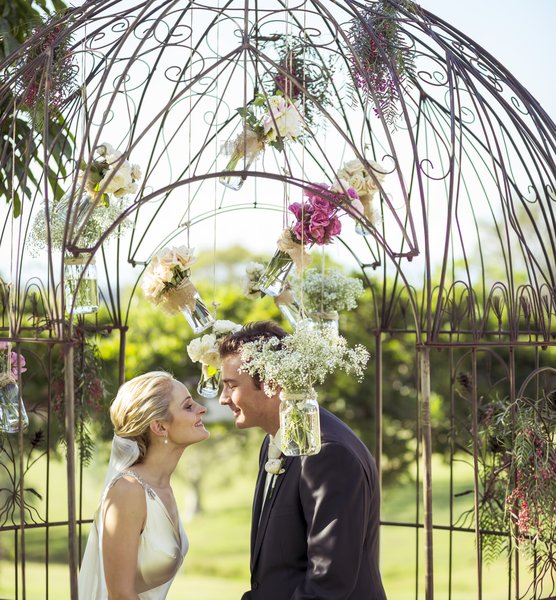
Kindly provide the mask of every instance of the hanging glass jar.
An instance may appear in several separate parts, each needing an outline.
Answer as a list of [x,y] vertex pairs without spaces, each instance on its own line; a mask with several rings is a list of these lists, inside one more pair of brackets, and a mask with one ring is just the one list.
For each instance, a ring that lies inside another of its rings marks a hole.
[[307,320],[310,327],[329,330],[337,335],[339,334],[339,315],[337,311],[319,311],[317,312],[309,312]]
[[[221,151],[221,155],[227,158],[227,162],[225,166],[222,170],[234,173],[236,170],[247,171],[260,155],[264,145],[258,138],[257,134],[247,126],[245,131],[237,136],[233,141],[229,141],[224,144]],[[241,175],[227,174],[220,177],[219,182],[226,187],[235,191],[240,190],[247,177],[246,175]]]
[[190,297],[180,310],[195,334],[201,333],[213,325],[214,320],[208,308],[201,298],[197,290],[189,278],[185,278],[175,290],[172,294],[181,293]]
[[0,375],[0,431],[7,433],[16,433],[28,426],[29,421],[22,398],[20,394],[19,387],[15,382],[13,378],[7,375]]
[[97,277],[97,271],[95,258],[86,253],[75,256],[68,256],[64,257],[64,284],[66,313],[81,314],[94,313],[98,311],[99,307],[99,295]]
[[317,454],[321,448],[321,441],[319,407],[317,400],[317,394],[313,388],[304,392],[288,392],[283,389],[280,393],[280,423],[281,447],[284,454],[288,456],[300,456]]
[[277,250],[265,269],[258,282],[258,287],[264,294],[275,297],[281,294],[287,277],[292,267],[293,263],[291,256],[287,253],[281,250]]
[[201,378],[200,379],[197,386],[197,391],[200,396],[207,398],[215,398],[219,393],[221,374],[220,370],[208,365],[202,364]]
[[301,307],[295,298],[292,290],[288,283],[286,283],[283,290],[279,295],[274,297],[274,302],[290,325],[295,331],[304,317]]

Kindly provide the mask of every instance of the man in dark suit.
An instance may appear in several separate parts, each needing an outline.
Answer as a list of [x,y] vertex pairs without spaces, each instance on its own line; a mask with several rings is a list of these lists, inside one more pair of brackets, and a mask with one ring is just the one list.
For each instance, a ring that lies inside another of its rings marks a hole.
[[320,408],[322,447],[318,454],[305,457],[280,457],[279,444],[279,395],[266,396],[261,382],[240,370],[242,344],[262,338],[284,337],[287,333],[272,322],[260,322],[247,325],[220,342],[223,386],[220,404],[230,406],[238,428],[260,427],[267,433],[260,451],[260,467],[253,504],[251,539],[251,589],[244,594],[242,600],[386,600],[378,567],[379,494],[376,465],[367,448],[344,423],[327,410]]

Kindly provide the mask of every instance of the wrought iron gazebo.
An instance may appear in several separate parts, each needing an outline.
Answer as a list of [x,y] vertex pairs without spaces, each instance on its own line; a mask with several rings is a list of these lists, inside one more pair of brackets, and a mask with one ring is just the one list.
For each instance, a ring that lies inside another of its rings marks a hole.
[[[400,335],[414,339],[419,388],[414,419],[416,474],[415,522],[398,522],[391,514],[382,520],[382,544],[394,528],[403,528],[407,542],[405,561],[415,571],[415,585],[402,597],[453,598],[458,539],[474,539],[476,559],[475,597],[484,598],[494,589],[482,578],[485,535],[508,535],[484,527],[480,428],[487,400],[496,394],[510,405],[522,397],[547,398],[554,388],[556,203],[555,126],[542,108],[503,66],[465,35],[409,0],[206,0],[91,0],[46,24],[2,64],[0,86],[2,227],[0,234],[2,293],[0,339],[23,349],[48,348],[46,370],[50,376],[55,349],[63,348],[68,489],[66,522],[51,523],[47,509],[32,512],[25,501],[24,462],[31,433],[4,435],[0,449],[5,471],[20,474],[7,486],[0,477],[0,536],[13,536],[17,550],[13,570],[18,597],[25,598],[25,535],[30,529],[69,528],[71,598],[77,598],[80,524],[91,520],[78,510],[79,484],[75,436],[74,352],[85,334],[108,329],[120,334],[120,378],[123,382],[129,310],[120,293],[123,283],[138,282],[152,254],[173,240],[223,242],[215,223],[240,230],[247,215],[268,240],[270,253],[287,216],[286,205],[317,185],[334,186],[343,165],[356,159],[378,189],[364,213],[353,213],[339,183],[337,209],[346,213],[337,256],[358,268],[373,293],[373,310],[365,324],[377,374],[374,404],[377,459],[382,453],[382,407],[399,393],[382,385],[383,346]],[[432,451],[436,432],[431,421],[431,368],[444,372],[451,423],[450,466],[456,464],[461,423],[469,434],[474,484],[471,517],[462,520],[455,507],[454,476],[449,485],[450,523],[434,520]],[[277,95],[291,102],[304,124],[301,135],[249,152],[245,133]],[[116,173],[88,196],[84,186],[106,141],[122,152],[115,163],[140,162],[143,172],[136,191],[119,199],[113,195]],[[508,577],[500,598],[548,598],[555,593],[553,582],[539,576],[555,563],[548,550],[532,575],[520,575],[519,553],[507,555]],[[93,294],[90,272],[97,268],[102,301],[111,322],[100,324],[80,310],[83,294]],[[448,583],[440,582],[433,552],[436,535],[449,535]],[[31,418],[49,423],[54,391],[50,389]],[[18,407],[27,396],[25,378],[19,376]],[[42,495],[54,497],[47,480]],[[519,365],[532,365],[525,375]]]

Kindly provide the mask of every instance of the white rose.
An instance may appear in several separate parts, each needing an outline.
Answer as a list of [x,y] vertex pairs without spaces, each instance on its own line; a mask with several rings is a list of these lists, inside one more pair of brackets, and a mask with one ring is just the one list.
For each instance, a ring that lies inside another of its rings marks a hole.
[[190,357],[193,362],[205,362],[203,359],[206,355],[216,350],[216,336],[212,334],[206,334],[199,338],[195,338],[187,347],[187,351]]
[[97,147],[96,152],[101,156],[110,155],[114,154],[115,150],[114,151],[114,147],[107,143],[103,143]]
[[216,320],[212,328],[213,332],[216,336],[228,334],[228,333],[239,330],[242,327],[236,323],[229,320]]
[[201,357],[201,362],[206,365],[212,367],[216,369],[220,369],[221,365],[221,361],[219,353],[215,348],[204,353]]
[[363,166],[360,160],[354,158],[353,160],[346,162],[338,173],[338,178],[343,178],[349,181],[353,175],[364,175],[365,173]]
[[158,297],[164,288],[164,281],[163,281],[156,277],[150,272],[146,271],[143,277],[142,286],[143,291],[146,296],[154,298]]
[[172,247],[172,251],[173,259],[180,263],[183,268],[187,268],[197,260],[194,254],[194,248],[190,248],[185,245],[181,245],[176,247]]
[[278,475],[284,472],[284,470],[282,467],[282,459],[277,458],[275,459],[268,459],[265,464],[265,471],[270,474]]
[[139,181],[142,177],[142,173],[141,168],[138,164],[133,164],[131,167],[131,175],[134,181]]

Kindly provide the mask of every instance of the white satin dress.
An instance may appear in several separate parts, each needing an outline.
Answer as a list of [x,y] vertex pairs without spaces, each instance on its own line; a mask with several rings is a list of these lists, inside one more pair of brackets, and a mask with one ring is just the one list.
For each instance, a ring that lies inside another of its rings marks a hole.
[[102,520],[100,516],[107,491],[123,476],[129,476],[137,480],[145,490],[147,513],[145,525],[140,538],[136,579],[136,590],[141,600],[164,600],[188,549],[189,542],[180,519],[177,525],[173,523],[164,504],[151,487],[146,484],[135,472],[126,470],[116,475],[105,491],[90,532],[79,576],[79,600],[107,600],[107,596],[102,557]]

